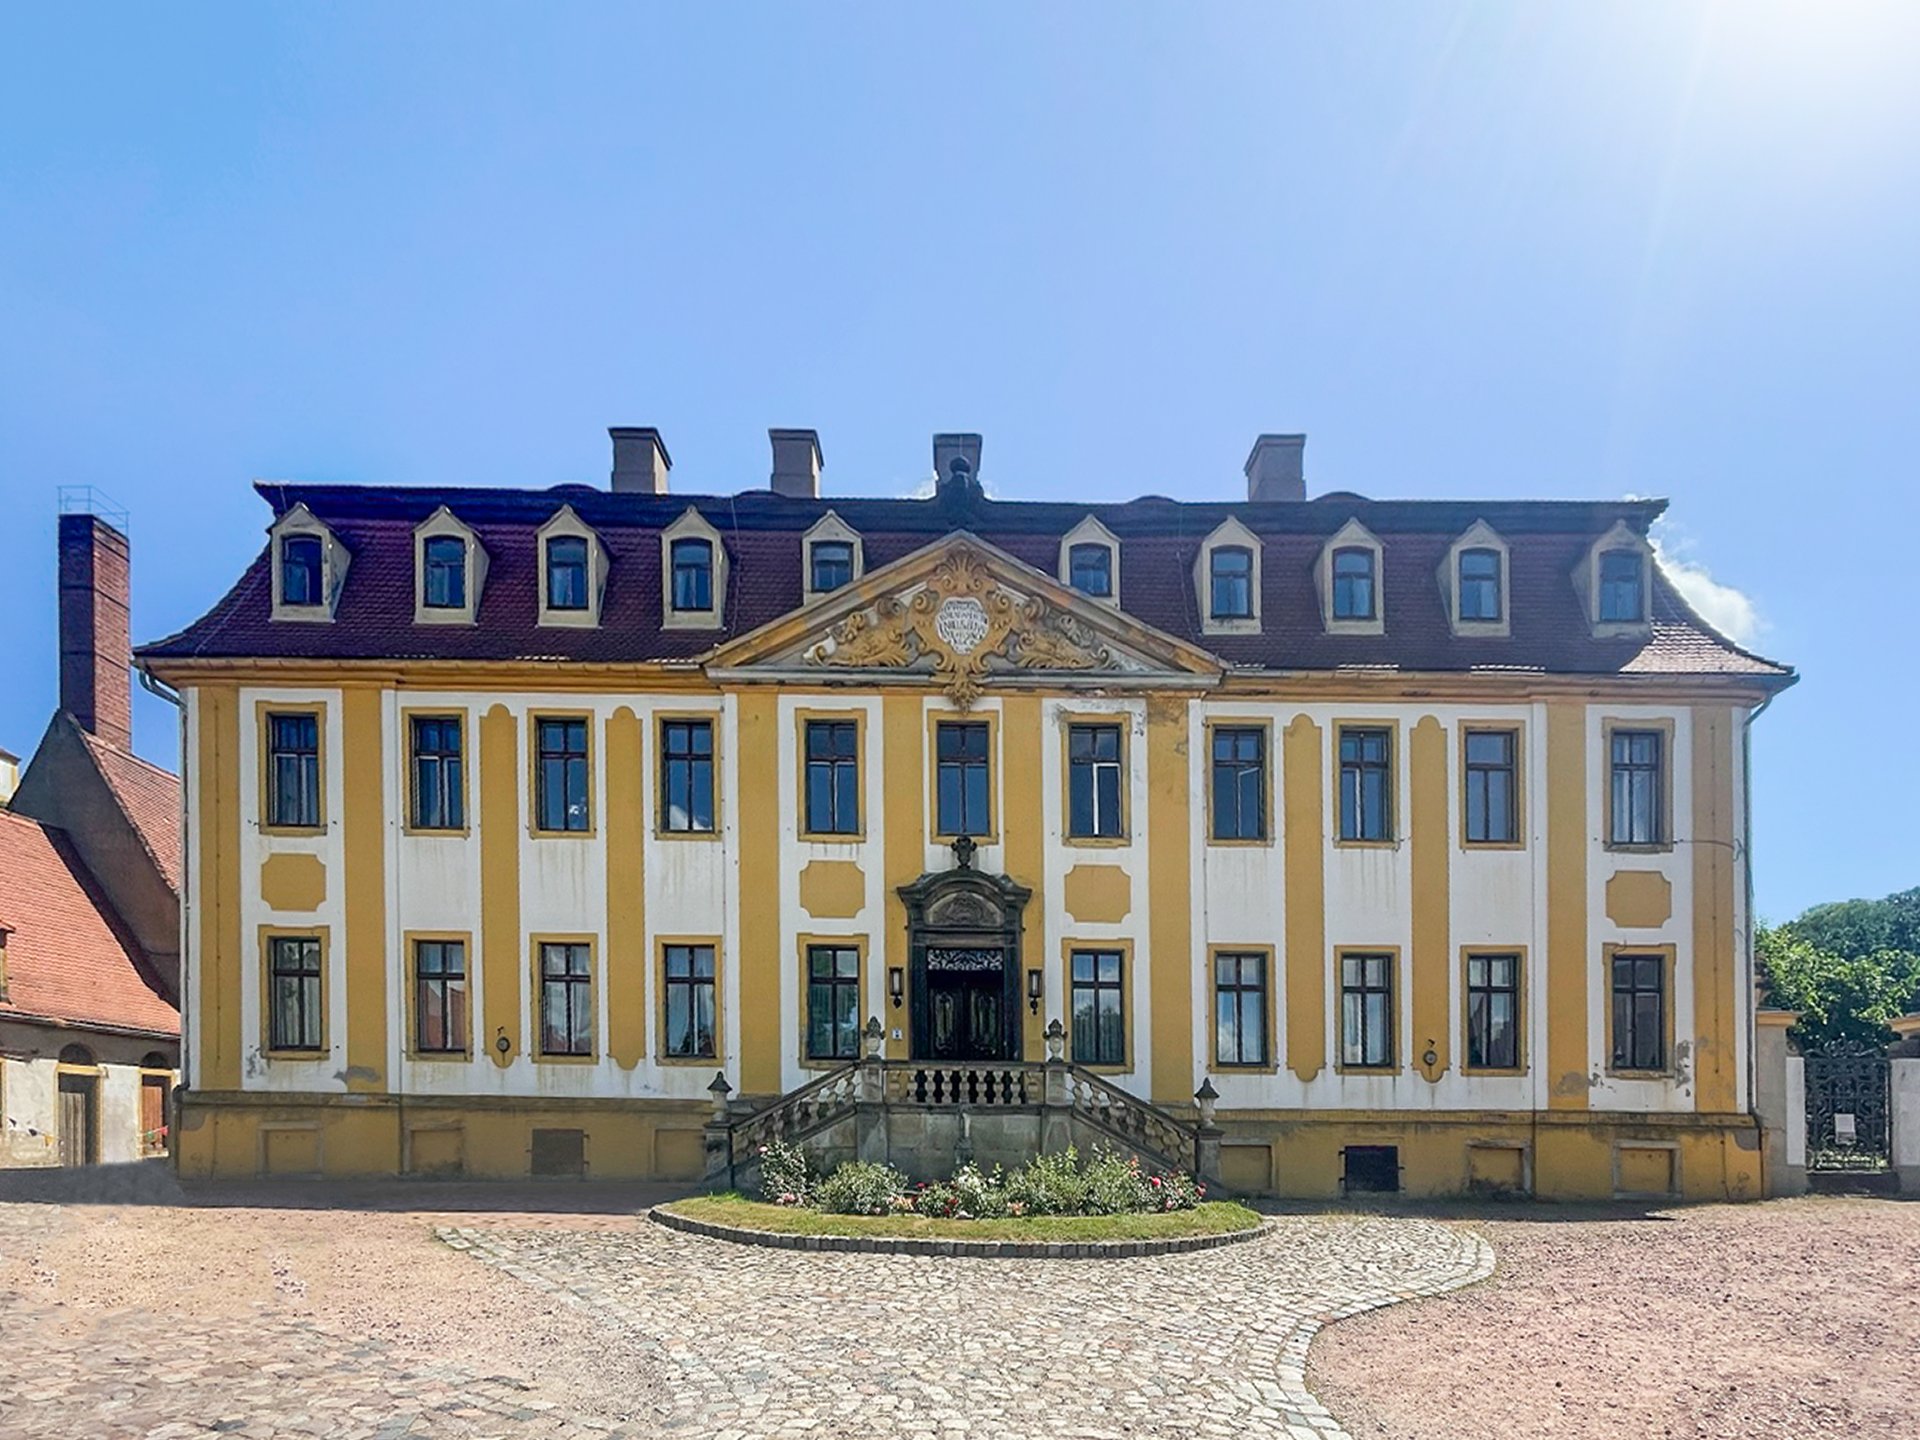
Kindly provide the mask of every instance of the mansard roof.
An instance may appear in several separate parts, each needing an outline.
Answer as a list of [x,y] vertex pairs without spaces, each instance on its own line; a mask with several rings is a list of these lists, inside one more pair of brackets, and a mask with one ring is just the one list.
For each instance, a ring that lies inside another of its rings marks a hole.
[[[860,535],[869,574],[957,532],[967,532],[1046,578],[1056,574],[1060,539],[1092,514],[1125,549],[1118,609],[1142,625],[1215,655],[1228,670],[1463,672],[1722,677],[1775,686],[1792,682],[1792,670],[1734,645],[1693,612],[1663,576],[1656,577],[1649,633],[1623,638],[1595,638],[1570,577],[1595,539],[1620,523],[1642,536],[1666,507],[1663,500],[1378,500],[1340,492],[1300,501],[1178,501],[1154,495],[1116,504],[1000,500],[952,489],[926,499],[791,496],[756,490],[728,496],[614,492],[573,484],[547,490],[270,484],[257,487],[278,515],[302,504],[334,531],[354,557],[331,624],[289,625],[271,620],[270,557],[264,550],[214,609],[181,632],[141,649],[143,659],[235,659],[700,662],[714,650],[798,610],[807,602],[802,536],[830,510]],[[482,536],[492,558],[488,584],[471,627],[414,625],[412,529],[443,505]],[[600,625],[566,629],[539,626],[536,531],[567,505],[603,539],[610,560]],[[723,535],[729,561],[723,629],[675,630],[663,627],[660,532],[692,508]],[[1436,574],[1455,538],[1479,520],[1495,528],[1511,545],[1511,635],[1455,636]],[[1327,538],[1355,519],[1385,547],[1382,635],[1327,634],[1314,591],[1314,563]],[[1263,547],[1259,633],[1205,634],[1192,570],[1204,539],[1229,517],[1253,531]]]

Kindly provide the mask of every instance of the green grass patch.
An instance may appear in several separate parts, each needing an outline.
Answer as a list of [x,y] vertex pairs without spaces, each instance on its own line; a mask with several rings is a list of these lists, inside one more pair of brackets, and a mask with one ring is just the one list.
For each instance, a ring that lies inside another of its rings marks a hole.
[[1257,1228],[1260,1215],[1235,1202],[1207,1201],[1190,1210],[1098,1216],[1048,1216],[984,1220],[938,1219],[906,1213],[886,1216],[840,1215],[750,1201],[734,1193],[683,1199],[662,1207],[687,1218],[713,1224],[787,1234],[997,1241],[1090,1243],[1232,1233]]

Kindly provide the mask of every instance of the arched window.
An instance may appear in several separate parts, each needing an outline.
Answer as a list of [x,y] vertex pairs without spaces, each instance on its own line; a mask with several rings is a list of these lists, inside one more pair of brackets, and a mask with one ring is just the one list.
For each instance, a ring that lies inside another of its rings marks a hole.
[[423,545],[425,567],[423,603],[428,609],[463,609],[466,604],[466,543],[457,536],[440,535],[427,538]]
[[280,558],[281,604],[291,606],[316,606],[323,603],[323,543],[320,537],[308,534],[292,534],[283,536],[280,542]]
[[174,1068],[172,1062],[163,1054],[159,1052],[149,1052],[141,1059],[141,1069],[148,1070],[170,1071]]
[[1253,559],[1251,551],[1242,546],[1221,546],[1211,551],[1210,586],[1210,614],[1213,619],[1243,619],[1252,617],[1252,585]]
[[1458,560],[1458,618],[1462,621],[1497,622],[1501,620],[1501,553],[1491,548],[1471,548],[1460,552]]
[[1372,549],[1363,547],[1342,547],[1333,553],[1333,618],[1345,620],[1370,620],[1376,618],[1375,558]]
[[672,608],[679,612],[707,612],[713,610],[713,545],[706,539],[686,538],[674,540],[671,549],[672,588]]
[[94,1053],[86,1046],[79,1044],[69,1044],[59,1052],[58,1063],[78,1067],[94,1067],[98,1064]]

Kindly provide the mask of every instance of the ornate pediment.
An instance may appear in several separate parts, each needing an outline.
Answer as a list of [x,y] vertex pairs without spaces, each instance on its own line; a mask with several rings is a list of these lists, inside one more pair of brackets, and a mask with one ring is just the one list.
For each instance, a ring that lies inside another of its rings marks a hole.
[[1219,664],[1205,653],[1077,596],[1054,580],[964,532],[870,575],[836,606],[811,608],[730,646],[715,659],[721,666],[852,679],[859,671],[921,674],[962,708],[969,707],[994,680],[1039,672],[1138,681],[1217,673]]

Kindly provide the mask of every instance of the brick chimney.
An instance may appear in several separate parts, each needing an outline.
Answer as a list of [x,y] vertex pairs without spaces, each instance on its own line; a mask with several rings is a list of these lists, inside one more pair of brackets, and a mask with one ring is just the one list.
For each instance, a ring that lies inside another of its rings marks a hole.
[[611,487],[614,492],[661,494],[668,493],[668,475],[672,463],[659,431],[652,427],[610,427],[613,452]]
[[60,703],[88,732],[117,749],[132,749],[129,543],[125,535],[95,514],[62,514],[59,518],[59,603]]
[[1306,438],[1304,434],[1269,434],[1258,436],[1244,468],[1248,484],[1247,498],[1251,501],[1300,501],[1305,499],[1303,455]]
[[819,494],[819,479],[823,458],[817,431],[810,429],[774,429],[769,430],[772,453],[771,489],[779,495],[800,498],[817,498]]

